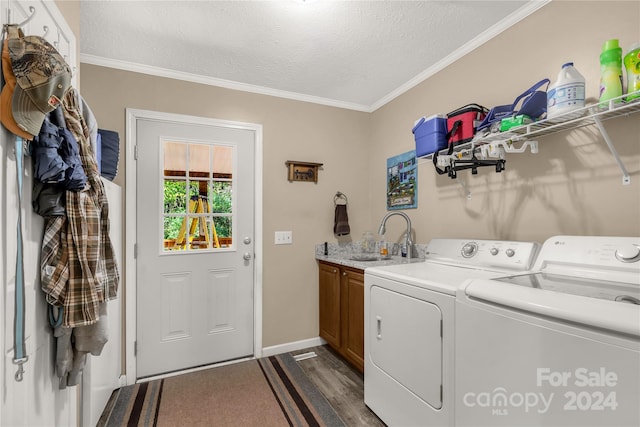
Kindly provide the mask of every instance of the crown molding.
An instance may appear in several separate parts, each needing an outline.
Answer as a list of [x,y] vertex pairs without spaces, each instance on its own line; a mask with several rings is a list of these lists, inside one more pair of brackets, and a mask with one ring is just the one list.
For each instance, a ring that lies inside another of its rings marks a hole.
[[178,71],[135,63],[126,61],[118,60],[87,54],[80,54],[80,62],[82,63],[151,75],[230,89],[311,103],[346,109],[364,112],[372,112],[369,106],[335,100],[292,92],[285,91],[254,85]]

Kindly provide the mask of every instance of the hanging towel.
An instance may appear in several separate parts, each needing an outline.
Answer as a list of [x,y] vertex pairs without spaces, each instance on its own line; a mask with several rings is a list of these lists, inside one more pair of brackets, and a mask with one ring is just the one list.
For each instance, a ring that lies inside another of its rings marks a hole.
[[335,207],[334,230],[334,234],[338,236],[350,235],[350,227],[348,222],[347,205],[345,204],[336,204]]

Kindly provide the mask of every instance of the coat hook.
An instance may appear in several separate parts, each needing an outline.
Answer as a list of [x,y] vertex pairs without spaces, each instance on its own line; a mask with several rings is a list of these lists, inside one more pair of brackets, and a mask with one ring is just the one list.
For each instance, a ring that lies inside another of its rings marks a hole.
[[30,15],[22,22],[18,25],[20,27],[24,26],[26,24],[35,16],[36,12],[36,10],[34,6],[29,6]]
[[46,38],[46,35],[47,37],[49,31],[49,27],[47,25],[43,25],[43,27],[44,33],[42,37],[45,38]]

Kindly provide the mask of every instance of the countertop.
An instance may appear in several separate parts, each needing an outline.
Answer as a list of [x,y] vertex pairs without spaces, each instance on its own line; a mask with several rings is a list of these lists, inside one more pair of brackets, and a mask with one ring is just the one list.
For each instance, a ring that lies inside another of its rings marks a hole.
[[[425,254],[427,245],[415,244],[415,251],[419,257],[415,258],[407,258],[399,255],[399,245],[394,243],[389,245],[390,257],[383,259],[377,256],[378,252],[378,248],[377,241],[374,247],[369,248],[368,253],[363,253],[363,246],[362,242],[341,244],[333,243],[326,243],[326,250],[329,255],[325,255],[325,244],[317,244],[315,248],[315,256],[316,260],[323,261],[363,270],[369,267],[373,267],[422,262],[425,260]],[[371,256],[378,258],[372,261],[366,261],[358,258],[366,257]]]

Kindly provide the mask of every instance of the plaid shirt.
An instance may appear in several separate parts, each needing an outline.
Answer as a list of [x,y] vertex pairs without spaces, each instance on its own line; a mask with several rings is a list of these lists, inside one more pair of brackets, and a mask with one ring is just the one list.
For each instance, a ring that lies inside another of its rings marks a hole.
[[120,277],[112,244],[109,235],[109,214],[108,203],[103,184],[100,178],[95,157],[89,141],[90,136],[78,102],[79,95],[72,87],[64,97],[62,104],[66,125],[78,141],[82,165],[88,178],[88,184],[83,191],[66,191],[66,216],[48,218],[46,222],[42,248],[41,265],[42,288],[50,304],[63,307],[63,327],[87,326],[99,321],[99,303],[116,298]]

